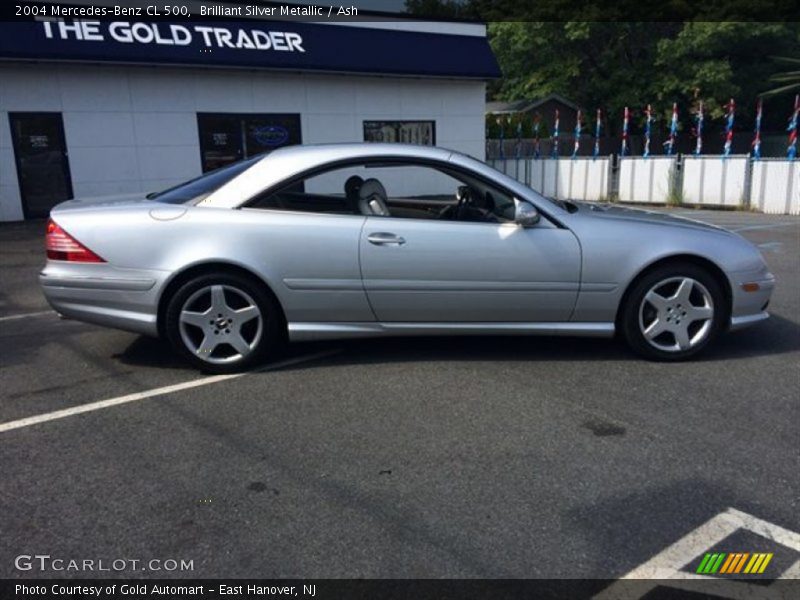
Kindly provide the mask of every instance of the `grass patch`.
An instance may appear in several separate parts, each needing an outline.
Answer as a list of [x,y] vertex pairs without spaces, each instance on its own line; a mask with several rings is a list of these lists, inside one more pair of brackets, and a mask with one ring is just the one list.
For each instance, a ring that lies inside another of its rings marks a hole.
[[670,190],[669,194],[667,197],[666,202],[667,206],[676,207],[683,205],[684,199],[682,189],[675,187]]

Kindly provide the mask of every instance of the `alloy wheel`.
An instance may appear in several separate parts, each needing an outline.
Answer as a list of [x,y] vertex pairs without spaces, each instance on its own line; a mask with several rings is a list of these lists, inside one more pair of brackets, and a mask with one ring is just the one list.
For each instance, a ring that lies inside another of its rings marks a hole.
[[243,359],[255,350],[262,336],[264,318],[258,305],[249,294],[234,286],[226,284],[216,284],[203,287],[194,292],[184,303],[179,314],[179,327],[182,340],[188,350],[203,361],[214,364],[232,363]]
[[688,351],[702,343],[711,334],[714,317],[714,303],[711,295],[705,286],[693,278],[684,276],[667,278],[653,285],[644,296],[639,309],[639,325],[641,333],[649,344],[658,350],[675,353]]

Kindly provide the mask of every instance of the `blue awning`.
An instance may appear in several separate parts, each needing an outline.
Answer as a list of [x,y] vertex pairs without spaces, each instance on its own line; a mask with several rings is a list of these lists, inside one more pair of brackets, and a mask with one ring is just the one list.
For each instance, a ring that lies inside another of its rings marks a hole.
[[255,21],[187,21],[181,22],[107,21],[26,22],[0,22],[0,58],[210,66],[414,76],[490,79],[501,76],[498,64],[485,37],[318,24],[303,22]]

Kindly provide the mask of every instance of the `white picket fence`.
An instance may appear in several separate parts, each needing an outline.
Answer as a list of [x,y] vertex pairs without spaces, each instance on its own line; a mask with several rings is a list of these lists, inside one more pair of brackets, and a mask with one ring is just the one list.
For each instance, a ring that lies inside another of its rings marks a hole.
[[763,159],[755,161],[744,155],[733,156],[631,157],[618,158],[616,168],[611,157],[593,158],[553,158],[489,160],[489,164],[546,196],[561,199],[597,201],[616,196],[621,202],[658,204],[667,204],[671,198],[688,205],[756,208],[766,213],[800,215],[800,161],[790,161],[783,159]]
[[515,159],[488,161],[498,170],[524,183],[543,195],[559,199],[588,200],[606,199],[609,195],[610,172],[611,162],[608,157],[594,159],[579,157],[574,159],[570,158],[546,159]]
[[739,156],[722,159],[718,157],[695,157],[685,156],[683,160],[682,187],[682,201],[688,204],[737,207],[747,205],[748,197],[747,181],[748,177],[749,160],[748,156]]
[[619,160],[619,173],[617,193],[619,200],[623,202],[638,202],[662,204],[666,204],[672,191],[677,163],[676,157],[626,157]]
[[757,208],[765,213],[776,214],[800,214],[800,161],[790,161],[778,159],[763,159],[754,163],[752,167],[750,206]]

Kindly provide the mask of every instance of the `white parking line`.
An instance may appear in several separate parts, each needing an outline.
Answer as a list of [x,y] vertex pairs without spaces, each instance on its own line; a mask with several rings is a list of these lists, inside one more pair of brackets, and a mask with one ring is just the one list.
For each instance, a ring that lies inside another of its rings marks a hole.
[[42,311],[12,315],[0,317],[0,321],[16,320],[24,318],[40,316],[51,314],[57,314],[51,310],[45,310],[47,311]]
[[800,222],[795,222],[791,223],[779,223],[763,225],[754,225],[741,227],[731,230],[737,232],[756,230],[765,230],[783,227],[790,227],[797,226]]
[[767,243],[758,244],[757,247],[763,251],[778,253],[782,250],[782,246],[783,246],[782,242],[765,242]]
[[[622,577],[621,580],[641,580],[638,586],[618,581],[595,596],[595,600],[619,600],[639,598],[669,578],[671,586],[685,591],[708,592],[707,580],[716,581],[713,593],[722,597],[746,600],[757,598],[785,598],[778,591],[766,589],[762,586],[686,572],[681,570],[700,555],[740,529],[747,530],[800,553],[800,534],[732,508],[728,508]],[[782,573],[780,578],[786,578],[788,573]]]
[[250,373],[255,373],[271,371],[333,355],[339,353],[340,349],[334,349],[281,361],[253,371],[233,374],[210,376],[189,381],[135,393],[33,416],[4,423],[0,423],[0,433],[43,423],[97,410],[180,391],[212,384],[241,377]]

